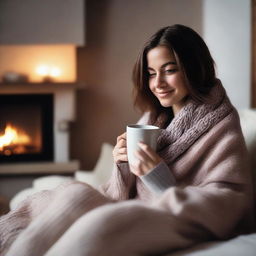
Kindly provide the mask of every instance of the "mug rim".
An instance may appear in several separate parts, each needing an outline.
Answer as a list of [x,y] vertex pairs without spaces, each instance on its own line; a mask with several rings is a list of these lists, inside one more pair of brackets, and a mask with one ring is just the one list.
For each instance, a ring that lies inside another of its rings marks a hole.
[[138,128],[148,130],[156,130],[161,129],[157,126],[151,125],[145,125],[135,124],[131,124],[126,126],[128,127],[126,128],[132,129],[136,129]]

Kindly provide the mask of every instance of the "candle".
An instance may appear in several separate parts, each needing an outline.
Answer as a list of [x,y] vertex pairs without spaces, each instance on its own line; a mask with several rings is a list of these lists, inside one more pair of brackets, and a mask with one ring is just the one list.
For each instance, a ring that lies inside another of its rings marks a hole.
[[36,73],[40,76],[42,77],[42,82],[50,82],[52,81],[61,75],[61,69],[55,66],[41,65],[36,68]]

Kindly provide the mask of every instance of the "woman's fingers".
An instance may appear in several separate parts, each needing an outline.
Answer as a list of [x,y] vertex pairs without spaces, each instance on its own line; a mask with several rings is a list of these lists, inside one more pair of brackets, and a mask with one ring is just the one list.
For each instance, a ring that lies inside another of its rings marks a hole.
[[126,142],[126,132],[117,137],[117,143],[121,140],[125,140]]
[[119,148],[127,147],[126,146],[126,140],[122,139],[121,139],[117,142],[116,146]]
[[[162,160],[159,156],[151,147],[144,143],[140,142],[139,145],[140,148],[135,154],[138,161],[132,168],[132,173],[133,171],[136,175],[141,174],[139,175],[145,174],[155,167],[158,163],[162,161]],[[117,137],[117,142],[114,148],[113,152],[113,156],[114,160],[116,163],[123,162],[127,162],[128,160],[127,154],[126,137],[126,132]]]
[[137,176],[141,176],[145,174],[144,173],[142,169],[144,168],[140,167],[139,167],[136,165],[129,164],[131,172]]
[[118,163],[124,161],[128,161],[127,158],[126,140],[126,133],[124,133],[117,137],[117,142],[114,148],[113,153],[114,162]]
[[121,147],[123,148],[119,148],[118,151],[119,154],[127,154],[127,148],[125,147]]
[[123,134],[117,137],[117,142],[115,147],[120,148],[126,148],[126,133]]
[[119,155],[116,160],[116,163],[125,162],[129,161],[128,160],[127,155],[125,154],[121,155]]
[[118,153],[122,154],[126,153],[127,149],[126,148],[126,140],[122,138],[121,138],[117,140],[117,143],[114,149],[115,151],[116,149],[116,153]]
[[140,149],[134,153],[137,159],[137,162],[132,165],[134,166],[131,166],[131,170],[134,174],[139,176],[147,174],[150,171],[158,165],[162,160],[158,154],[150,147],[147,144],[143,143],[139,143],[139,145]]
[[127,157],[127,153],[126,155],[125,153],[121,154],[118,152],[117,153],[113,151],[113,156],[115,164],[116,163],[123,162],[121,161],[127,162],[128,161]]
[[150,163],[154,162],[152,160],[145,151],[141,150],[137,150],[139,151],[135,151],[134,154],[138,161],[138,162],[142,163],[147,166],[151,164]]
[[126,151],[127,151],[126,148],[123,148],[115,147],[113,151],[113,155],[118,155],[127,154]]
[[153,161],[157,161],[159,158],[158,154],[148,145],[142,142],[140,142],[138,143],[139,147],[143,150],[140,152],[143,152],[143,156],[145,156],[145,159],[147,155],[147,158],[152,160]]

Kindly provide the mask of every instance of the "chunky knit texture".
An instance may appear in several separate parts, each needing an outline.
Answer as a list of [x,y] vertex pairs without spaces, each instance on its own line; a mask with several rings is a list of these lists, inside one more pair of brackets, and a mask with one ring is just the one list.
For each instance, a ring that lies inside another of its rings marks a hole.
[[163,157],[168,164],[169,164],[178,157],[190,147],[201,136],[226,117],[231,111],[235,111],[233,107],[230,103],[227,97],[224,89],[219,82],[212,90],[209,96],[209,102],[206,104],[197,104],[191,99],[186,106],[182,109],[167,128],[166,130],[162,130],[162,134],[159,136],[158,147],[159,154]]
[[66,256],[74,255],[79,256],[118,256],[161,255],[208,240],[227,239],[238,234],[250,232],[254,224],[252,217],[252,191],[251,178],[247,163],[247,154],[237,112],[230,103],[220,83],[212,90],[209,100],[209,104],[199,105],[191,101],[183,108],[159,138],[158,150],[176,181],[176,185],[168,188],[161,194],[157,195],[148,189],[141,179],[132,174],[127,163],[122,163],[115,166],[109,182],[101,187],[100,192],[85,184],[79,183],[70,183],[51,191],[39,193],[26,200],[15,210],[0,218],[0,255],[6,255],[33,256],[38,255],[55,256],[59,255]]
[[[165,161],[154,169],[148,174],[140,178],[146,186],[152,191],[156,193],[161,193],[167,188],[172,186],[176,183],[167,165],[169,164],[190,147],[202,134],[206,132],[231,112],[233,108],[226,96],[224,89],[219,80],[218,82],[211,92],[209,96],[207,104],[197,104],[191,99],[184,108],[166,129],[167,130],[162,130],[158,140],[158,153]],[[144,118],[144,122],[147,122],[148,114]]]

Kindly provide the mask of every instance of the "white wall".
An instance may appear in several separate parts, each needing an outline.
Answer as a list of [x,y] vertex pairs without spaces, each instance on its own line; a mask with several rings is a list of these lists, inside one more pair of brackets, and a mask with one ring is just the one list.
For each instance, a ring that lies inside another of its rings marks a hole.
[[203,0],[203,36],[215,60],[217,67],[217,73],[223,84],[233,104],[238,108],[246,108],[250,106],[251,69],[251,0]]
[[83,45],[85,32],[84,21],[84,16],[85,0],[36,0],[0,0],[0,29],[1,33],[0,42],[2,44],[68,44]]

